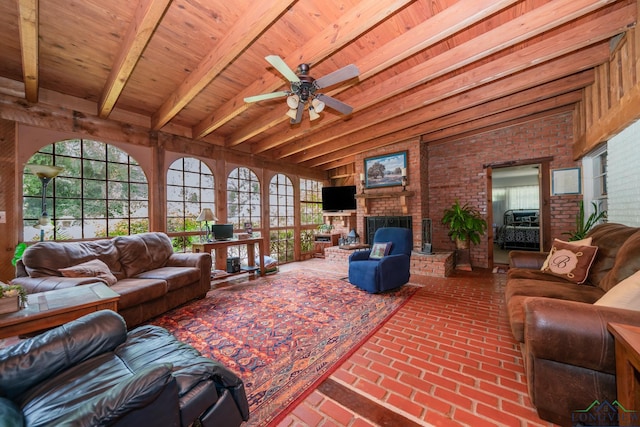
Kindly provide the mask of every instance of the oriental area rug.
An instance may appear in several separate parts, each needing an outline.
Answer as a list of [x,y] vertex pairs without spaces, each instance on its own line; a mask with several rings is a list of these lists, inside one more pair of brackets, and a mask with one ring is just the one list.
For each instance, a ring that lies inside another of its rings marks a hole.
[[168,312],[152,322],[169,330],[179,339],[192,345],[205,356],[219,360],[243,379],[250,407],[250,419],[247,426],[266,426],[279,420],[287,413],[287,407],[296,403],[310,392],[349,356],[409,299],[417,288],[408,284],[394,291],[371,295],[339,278],[313,271],[291,271],[214,289],[204,298]]

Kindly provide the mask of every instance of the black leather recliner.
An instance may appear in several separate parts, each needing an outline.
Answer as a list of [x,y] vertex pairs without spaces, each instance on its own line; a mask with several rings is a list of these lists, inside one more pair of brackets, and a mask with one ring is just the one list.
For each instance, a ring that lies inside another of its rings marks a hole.
[[103,310],[85,316],[12,346],[0,350],[0,418],[6,425],[45,426],[128,426],[159,425],[166,426],[213,425],[236,426],[249,419],[249,409],[242,380],[218,362],[201,356],[193,347],[179,341],[165,329],[149,325],[139,327],[128,333],[123,318],[113,311]]

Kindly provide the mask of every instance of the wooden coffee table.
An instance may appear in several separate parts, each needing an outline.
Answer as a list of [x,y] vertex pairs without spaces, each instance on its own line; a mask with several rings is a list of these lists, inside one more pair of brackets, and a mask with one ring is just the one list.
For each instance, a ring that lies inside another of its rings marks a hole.
[[28,334],[58,326],[92,312],[104,309],[117,310],[117,304],[120,296],[103,283],[89,284],[32,294],[28,294],[28,306],[18,311],[0,315],[0,339]]

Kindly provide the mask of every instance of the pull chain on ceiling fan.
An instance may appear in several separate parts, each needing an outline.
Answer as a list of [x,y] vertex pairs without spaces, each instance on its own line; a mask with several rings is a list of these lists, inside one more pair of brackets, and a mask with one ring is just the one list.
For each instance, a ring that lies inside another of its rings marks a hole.
[[352,112],[352,107],[336,99],[321,93],[317,93],[317,90],[343,82],[359,75],[359,70],[356,65],[351,64],[317,79],[315,79],[309,75],[310,64],[300,64],[295,73],[278,55],[270,55],[264,58],[291,83],[291,89],[287,91],[278,91],[244,98],[245,103],[249,103],[286,96],[290,110],[285,114],[291,118],[290,123],[296,124],[301,122],[304,109],[308,105],[310,120],[314,120],[320,117],[319,113],[327,106],[345,115]]

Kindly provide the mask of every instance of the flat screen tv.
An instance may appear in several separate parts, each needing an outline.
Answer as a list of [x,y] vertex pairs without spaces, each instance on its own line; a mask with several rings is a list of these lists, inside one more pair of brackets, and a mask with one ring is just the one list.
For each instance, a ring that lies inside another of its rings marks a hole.
[[357,206],[355,197],[356,191],[356,185],[351,186],[322,187],[322,207],[323,211],[333,211],[331,212],[350,210],[355,210]]
[[213,236],[213,240],[228,240],[233,238],[233,224],[212,224],[211,229]]

